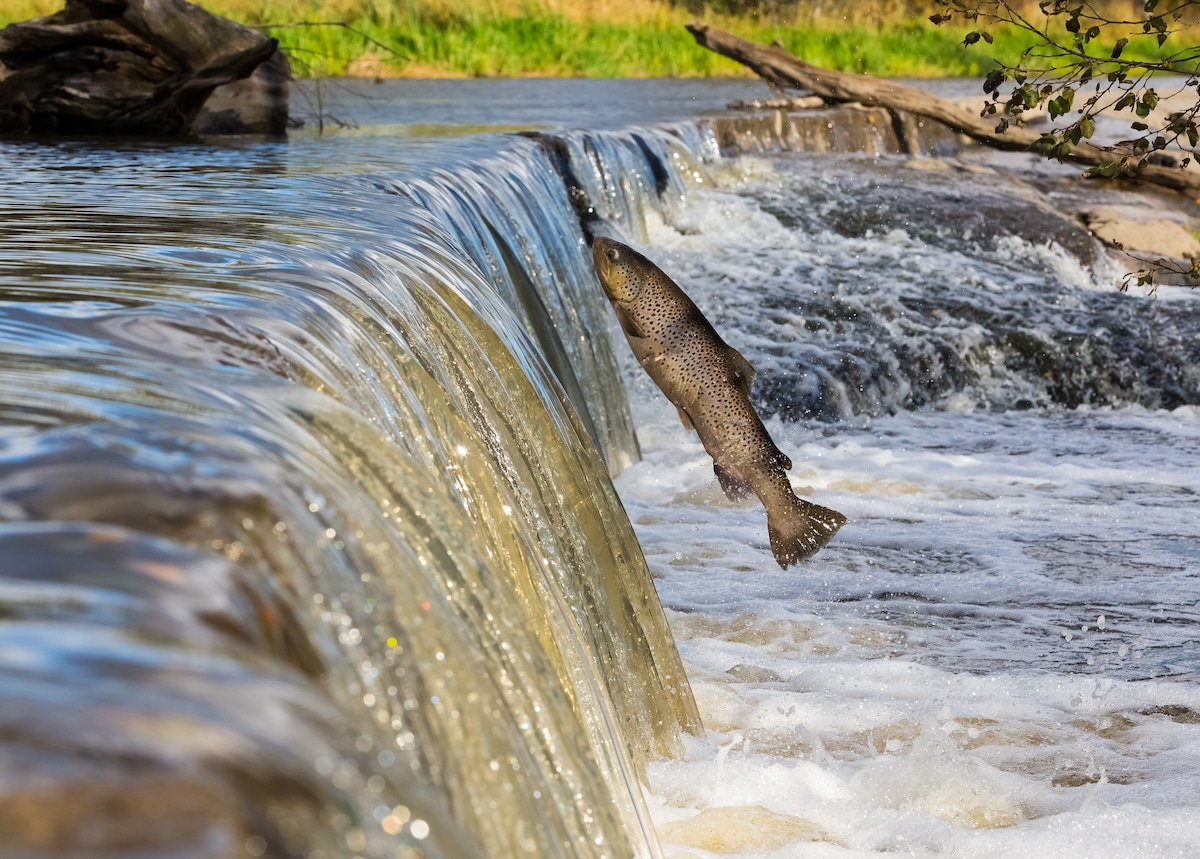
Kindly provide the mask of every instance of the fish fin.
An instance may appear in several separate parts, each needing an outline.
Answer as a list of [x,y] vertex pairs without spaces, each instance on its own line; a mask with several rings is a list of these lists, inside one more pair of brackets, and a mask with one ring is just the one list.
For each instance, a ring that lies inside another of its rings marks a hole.
[[797,498],[782,511],[776,511],[774,516],[768,509],[768,529],[770,544],[777,563],[784,569],[815,554],[826,545],[847,521],[846,517],[836,511]]
[[644,339],[645,335],[636,322],[620,305],[614,304],[614,308],[621,327],[627,336]]
[[732,501],[739,501],[749,496],[752,490],[749,484],[714,461],[714,472],[726,496]]
[[752,385],[756,375],[756,371],[744,357],[734,347],[728,347],[728,356],[732,371],[731,380],[738,389],[749,398]]
[[681,407],[677,405],[677,411],[682,424],[687,431],[694,431],[694,426],[689,414]]
[[791,470],[793,466],[792,460],[785,454],[777,449],[776,450],[774,462],[785,470]]

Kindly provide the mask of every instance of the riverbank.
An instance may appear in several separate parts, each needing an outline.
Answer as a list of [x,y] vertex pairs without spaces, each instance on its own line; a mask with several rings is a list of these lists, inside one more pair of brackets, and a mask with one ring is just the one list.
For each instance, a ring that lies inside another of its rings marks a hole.
[[[370,0],[204,0],[198,5],[247,25],[264,28],[284,46],[298,75],[305,77],[585,77],[598,78],[751,76],[742,66],[699,48],[682,26],[695,17],[685,7],[635,0],[488,2],[481,0],[412,0],[386,4]],[[1026,35],[1008,30],[996,30],[994,44],[963,48],[964,28],[935,27],[910,4],[896,3],[889,12],[833,17],[800,10],[792,20],[708,15],[706,19],[729,31],[762,44],[778,41],[794,54],[823,67],[887,77],[981,76],[994,67],[994,56],[1012,62],[1031,44]],[[56,11],[62,0],[12,0],[0,14],[0,25]],[[1132,43],[1124,56],[1136,59]]]

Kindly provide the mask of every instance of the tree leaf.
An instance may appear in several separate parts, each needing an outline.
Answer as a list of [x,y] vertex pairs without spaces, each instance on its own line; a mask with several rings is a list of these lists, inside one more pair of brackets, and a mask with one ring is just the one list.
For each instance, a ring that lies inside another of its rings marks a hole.
[[1120,162],[1101,162],[1101,164],[1092,167],[1085,171],[1086,175],[1108,178],[1113,178],[1119,174],[1121,170],[1121,166]]
[[1115,60],[1120,57],[1124,49],[1128,43],[1128,38],[1122,38],[1117,40],[1112,51],[1111,56]]
[[1079,128],[1082,138],[1091,138],[1093,135],[1095,130],[1095,126],[1093,118],[1091,115],[1085,115],[1079,122]]

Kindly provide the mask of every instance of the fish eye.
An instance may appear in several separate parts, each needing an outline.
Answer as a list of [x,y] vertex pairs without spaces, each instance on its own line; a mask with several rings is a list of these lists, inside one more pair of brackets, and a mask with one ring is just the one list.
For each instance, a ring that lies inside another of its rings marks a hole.
[[610,260],[615,261],[619,258],[619,254],[618,250],[614,248],[610,248],[606,253],[606,255]]

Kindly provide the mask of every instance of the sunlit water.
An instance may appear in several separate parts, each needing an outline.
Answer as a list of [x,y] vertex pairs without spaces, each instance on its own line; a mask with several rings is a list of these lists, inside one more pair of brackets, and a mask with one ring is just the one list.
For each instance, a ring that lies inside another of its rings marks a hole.
[[[67,856],[81,851],[202,856],[656,856],[680,856],[1193,856],[1200,848],[1200,655],[1200,305],[1192,295],[1120,295],[1116,265],[1036,187],[966,162],[879,156],[876,128],[854,154],[719,156],[709,128],[686,118],[762,91],[751,83],[427,82],[342,107],[360,127],[281,143],[0,145],[0,837],[22,855]],[[771,559],[761,507],[726,502],[703,449],[632,361],[591,276],[578,208],[557,172],[566,164],[583,194],[590,226],[641,246],[683,285],[728,340],[760,370],[754,395],[804,494],[851,517],[837,539],[812,561],[783,573]],[[644,551],[699,708],[700,728],[641,555]],[[547,134],[555,144],[498,133],[518,126]]]

